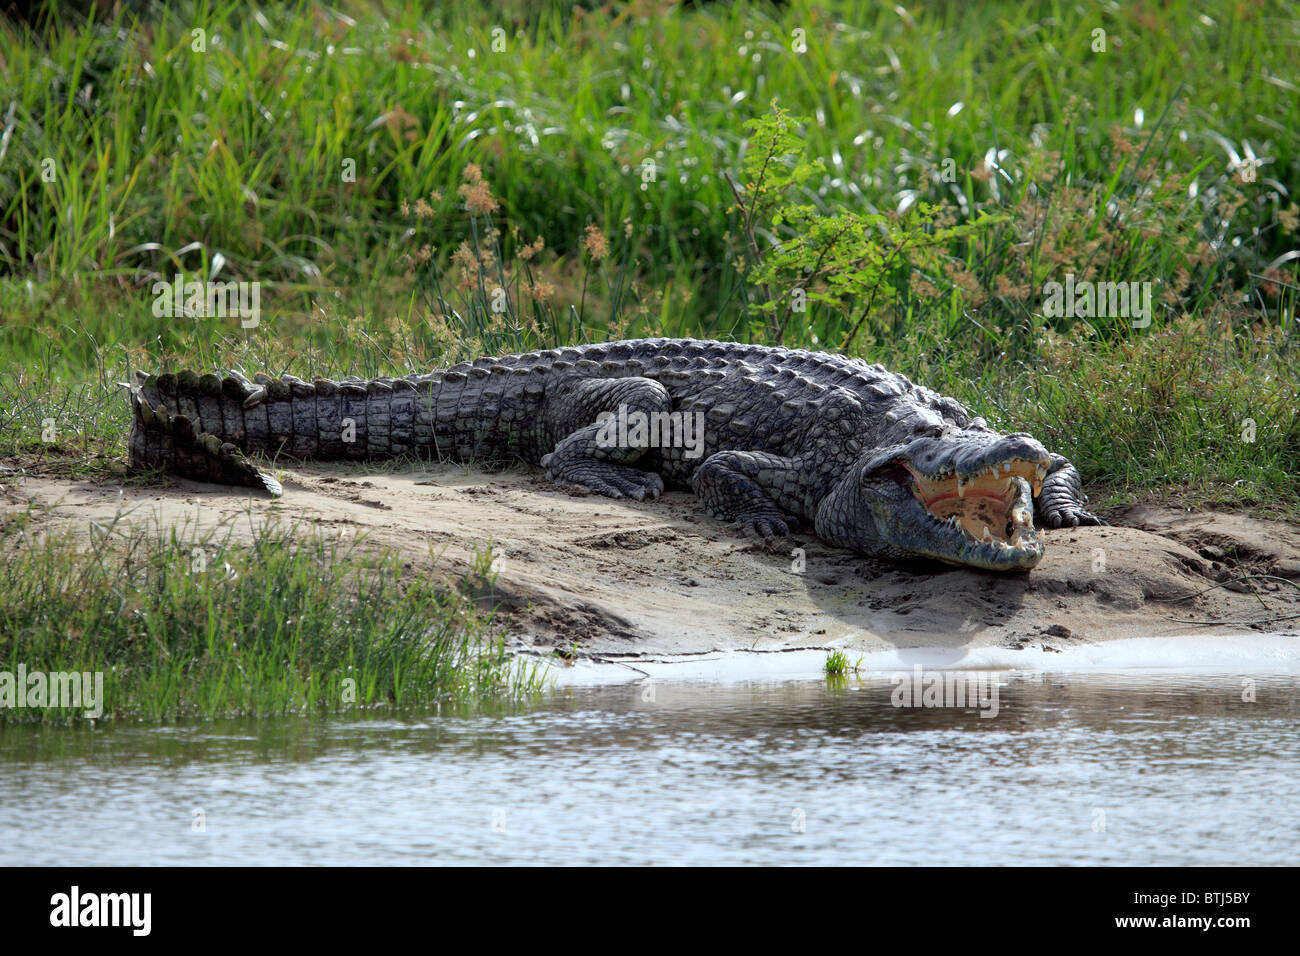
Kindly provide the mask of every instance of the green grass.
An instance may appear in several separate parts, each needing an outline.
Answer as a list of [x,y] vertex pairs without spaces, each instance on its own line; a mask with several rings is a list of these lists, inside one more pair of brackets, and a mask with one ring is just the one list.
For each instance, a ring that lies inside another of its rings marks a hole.
[[[507,653],[490,617],[478,611],[470,588],[488,573],[489,554],[463,586],[436,581],[394,552],[369,547],[355,539],[270,520],[242,539],[232,524],[202,532],[188,525],[163,529],[118,515],[112,522],[90,524],[88,541],[67,530],[53,532],[40,510],[12,514],[0,529],[0,671],[102,673],[104,718],[157,721],[232,715],[258,716],[386,709],[403,710],[526,697],[541,689],[540,676]],[[0,723],[79,721],[84,708],[0,708]]]
[[[782,10],[745,2],[685,11],[646,1],[578,14],[567,4],[537,4],[526,21],[481,3],[440,5],[423,15],[405,8],[384,18],[368,3],[349,6],[354,19],[323,5],[268,5],[256,16],[243,3],[180,3],[138,28],[125,18],[88,28],[62,17],[47,45],[5,31],[3,75],[12,92],[14,135],[3,163],[2,268],[38,280],[94,276],[138,281],[143,271],[182,268],[207,275],[220,255],[223,273],[287,287],[354,286],[361,277],[403,275],[403,202],[443,195],[429,238],[436,247],[460,241],[465,214],[455,206],[464,164],[482,165],[510,221],[571,257],[585,224],[631,225],[636,253],[658,277],[715,278],[711,301],[724,295],[726,266],[741,251],[726,212],[733,199],[720,173],[740,167],[745,120],[764,113],[771,98],[815,120],[804,133],[808,149],[828,163],[808,198],[825,207],[895,209],[902,189],[979,208],[1010,205],[1028,184],[973,178],[988,149],[1008,149],[1004,166],[1019,174],[1041,150],[1060,152],[1065,178],[1039,168],[1039,183],[1097,185],[1101,207],[1151,186],[1147,159],[1199,179],[1202,194],[1227,187],[1228,146],[1270,158],[1258,176],[1295,184],[1292,54],[1299,22],[1285,3],[1167,3],[1158,10],[1097,4],[919,4],[901,13],[889,4],[794,3]],[[1212,268],[1264,263],[1289,247],[1285,231],[1261,219],[1271,201],[1259,189],[1230,220],[1229,237],[1246,240]],[[1159,264],[1158,244],[1099,253],[1126,266]],[[978,274],[1014,253],[997,242],[968,267]],[[954,160],[955,182],[934,178],[946,159]],[[1091,52],[1095,29],[1107,31],[1107,51]],[[709,55],[667,58],[659,52],[693,48]],[[644,162],[655,163],[655,181],[642,183]],[[806,51],[793,51],[795,30],[802,31]],[[39,176],[47,159],[55,181]]]
[[834,650],[829,653],[824,665],[824,670],[828,678],[838,677],[842,677],[846,675],[848,670],[848,664],[847,659],[843,652],[839,650]]
[[[247,5],[216,0],[89,24],[64,14],[40,35],[0,20],[0,454],[10,469],[121,480],[128,411],[118,387],[134,369],[237,367],[310,376],[420,371],[474,354],[634,335],[699,335],[847,350],[955,397],[1000,428],[1026,430],[1075,461],[1101,511],[1152,497],[1300,519],[1300,389],[1295,339],[1300,232],[1299,14],[1280,0],[1143,4],[1063,3],[711,3],[688,9],[648,0],[620,5],[438,3],[425,12],[370,2]],[[154,317],[152,284],[176,275],[261,283],[263,320],[252,330],[231,319]],[[1044,284],[1073,275],[1154,285],[1152,325],[1045,315]],[[801,122],[769,170],[785,183],[755,206],[750,121],[769,115],[773,99]],[[822,260],[819,227],[851,222],[856,244]],[[807,288],[808,310],[791,310],[795,288]]]

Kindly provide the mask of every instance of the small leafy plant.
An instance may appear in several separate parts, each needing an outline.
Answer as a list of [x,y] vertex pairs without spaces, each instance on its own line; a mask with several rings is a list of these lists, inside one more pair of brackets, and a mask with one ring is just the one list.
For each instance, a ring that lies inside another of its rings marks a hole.
[[[951,246],[1002,218],[982,212],[963,224],[950,220],[935,204],[919,203],[898,214],[867,213],[851,210],[830,215],[797,197],[809,194],[809,179],[826,171],[822,159],[803,159],[804,141],[797,131],[802,121],[773,102],[771,113],[746,122],[751,135],[743,166],[746,182],[743,188],[733,184],[749,261],[748,279],[759,297],[752,305],[763,320],[755,331],[780,345],[797,316],[803,316],[793,337],[849,349],[878,304],[905,308],[914,280],[941,283]],[[823,306],[820,337],[814,329],[817,303]]]

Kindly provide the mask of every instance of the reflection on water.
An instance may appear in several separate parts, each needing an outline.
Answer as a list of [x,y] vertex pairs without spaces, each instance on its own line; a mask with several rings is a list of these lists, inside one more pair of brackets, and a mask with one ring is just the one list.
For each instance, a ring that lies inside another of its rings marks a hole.
[[13,727],[0,731],[0,862],[69,864],[726,863],[979,864],[992,863],[1295,864],[1300,793],[1300,731],[1296,676],[1254,677],[1253,694],[1241,675],[1159,677],[1090,675],[1002,676],[996,718],[980,718],[978,708],[896,708],[889,680],[853,681],[836,690],[819,681],[640,685],[566,690],[529,709],[490,715],[267,720],[165,728],[103,728],[91,731]]

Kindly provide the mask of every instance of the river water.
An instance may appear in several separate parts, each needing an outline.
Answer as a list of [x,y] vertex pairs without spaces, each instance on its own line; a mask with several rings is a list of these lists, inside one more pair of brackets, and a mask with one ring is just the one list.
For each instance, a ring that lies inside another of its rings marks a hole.
[[674,681],[560,688],[532,705],[477,713],[224,721],[176,727],[110,726],[77,730],[12,726],[0,731],[0,862],[7,864],[1028,864],[1296,864],[1300,807],[1300,678],[1295,674],[1019,674],[1002,671],[979,699],[973,671],[965,706],[896,707],[913,678],[826,680]]

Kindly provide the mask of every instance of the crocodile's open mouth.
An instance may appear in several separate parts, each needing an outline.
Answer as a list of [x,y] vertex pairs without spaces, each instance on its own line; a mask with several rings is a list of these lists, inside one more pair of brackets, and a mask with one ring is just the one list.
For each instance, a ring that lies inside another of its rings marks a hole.
[[898,468],[897,477],[922,509],[912,521],[914,550],[947,561],[997,570],[1033,567],[1042,557],[1045,546],[1033,524],[1033,499],[1040,492],[1049,462],[1009,456],[1006,460],[991,462],[967,474],[949,468],[927,474],[905,458],[896,458],[893,463]]
[[1017,477],[1029,482],[1034,497],[1039,494],[1046,471],[1046,463],[1014,458],[1003,462],[995,463],[972,475],[962,475],[952,472],[930,475],[920,474],[908,461],[899,462],[913,478],[912,493],[929,514],[945,522],[972,542],[1014,547],[1029,543],[1026,539],[1033,536],[1033,507],[1023,508]]

